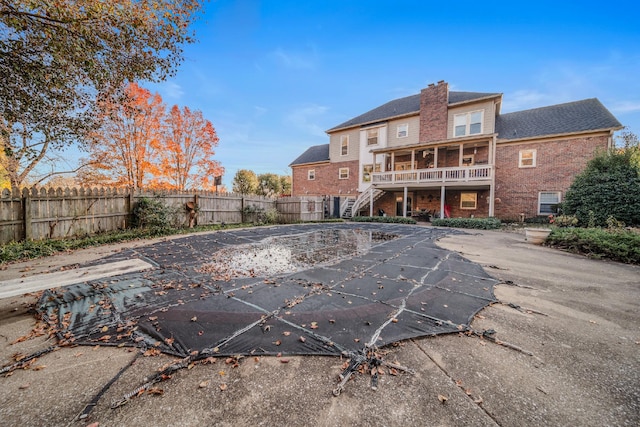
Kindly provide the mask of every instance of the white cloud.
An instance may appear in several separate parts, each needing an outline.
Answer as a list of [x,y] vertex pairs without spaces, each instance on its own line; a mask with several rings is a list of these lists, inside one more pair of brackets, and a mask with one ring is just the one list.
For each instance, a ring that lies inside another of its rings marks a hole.
[[640,112],[640,101],[619,101],[614,103],[611,107],[612,112],[619,113],[625,113]]
[[313,51],[309,54],[305,53],[295,53],[286,51],[280,47],[277,48],[268,55],[273,57],[279,64],[287,68],[296,69],[313,69],[315,66],[315,54]]
[[512,93],[505,93],[503,97],[502,111],[505,112],[524,110],[557,103],[562,101],[557,101],[557,99],[551,95],[534,90],[528,90],[517,90]]
[[309,105],[297,109],[289,113],[285,117],[285,123],[292,125],[312,135],[325,137],[326,135],[323,128],[316,123],[315,120],[324,114],[328,109],[327,107],[318,105]]
[[260,106],[254,106],[255,117],[256,116],[261,116],[268,112],[268,109],[264,107]]
[[165,100],[169,99],[175,101],[181,99],[184,94],[184,91],[180,85],[174,82],[170,81],[166,81],[158,84],[158,92],[160,92],[162,96]]

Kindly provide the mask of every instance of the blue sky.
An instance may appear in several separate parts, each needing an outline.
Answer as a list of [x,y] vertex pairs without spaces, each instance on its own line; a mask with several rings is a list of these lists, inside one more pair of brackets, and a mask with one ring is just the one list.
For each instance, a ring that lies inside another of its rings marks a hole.
[[504,93],[502,113],[596,97],[630,130],[640,135],[640,13],[633,1],[468,1],[442,2],[402,0],[379,1],[297,0],[213,0],[206,5],[206,14],[195,28],[199,42],[185,48],[186,59],[175,77],[161,84],[141,84],[161,94],[165,102],[200,110],[214,125],[221,140],[215,156],[227,170],[223,180],[229,190],[237,169],[250,169],[258,173],[290,174],[288,164],[310,146],[329,142],[325,130],[395,98],[416,94],[430,83],[445,79],[453,90]]

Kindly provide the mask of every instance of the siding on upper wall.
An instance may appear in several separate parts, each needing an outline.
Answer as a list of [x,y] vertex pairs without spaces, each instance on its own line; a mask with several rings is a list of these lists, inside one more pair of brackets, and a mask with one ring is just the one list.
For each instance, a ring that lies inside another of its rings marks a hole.
[[465,106],[450,108],[448,111],[447,138],[454,138],[454,115],[479,110],[484,110],[483,121],[483,134],[490,134],[494,133],[495,127],[495,102],[491,100],[485,102],[463,105]]
[[[417,114],[416,116],[407,117],[390,121],[388,122],[387,147],[399,147],[419,143],[420,118]],[[397,125],[408,123],[408,136],[405,138],[397,138]]]
[[[336,132],[331,134],[330,137],[329,157],[331,163],[358,160],[359,156],[360,127],[354,128]],[[341,155],[341,136],[346,134],[349,135],[349,144],[348,155],[344,156]]]

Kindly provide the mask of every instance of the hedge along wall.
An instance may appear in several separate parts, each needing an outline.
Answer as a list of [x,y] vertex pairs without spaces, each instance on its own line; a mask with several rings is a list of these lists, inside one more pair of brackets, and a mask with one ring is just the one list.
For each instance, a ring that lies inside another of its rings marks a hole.
[[[34,240],[80,236],[125,229],[131,225],[131,214],[137,200],[142,197],[159,197],[176,212],[178,222],[185,226],[189,225],[190,213],[187,207],[187,202],[196,207],[194,223],[200,225],[218,224],[224,222],[230,224],[243,222],[243,210],[247,207],[265,211],[277,208],[276,199],[250,195],[201,191],[183,192],[171,191],[155,193],[147,192],[133,192],[128,189],[96,188],[56,188],[32,188],[12,192],[7,189],[0,192],[0,244],[27,239]],[[287,213],[283,218],[290,222],[322,219],[322,215],[311,216],[304,208],[304,203],[298,202],[300,207],[298,215]],[[320,197],[317,205],[322,205]]]

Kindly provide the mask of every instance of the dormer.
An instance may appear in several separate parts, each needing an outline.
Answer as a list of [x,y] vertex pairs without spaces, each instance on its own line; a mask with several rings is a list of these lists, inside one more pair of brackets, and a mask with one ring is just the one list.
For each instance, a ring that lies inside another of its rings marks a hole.
[[493,134],[495,131],[495,123],[500,107],[502,98],[502,94],[497,93],[451,92],[449,102],[447,128],[447,139],[451,139],[481,135]]

